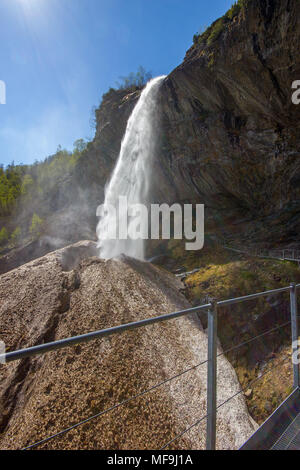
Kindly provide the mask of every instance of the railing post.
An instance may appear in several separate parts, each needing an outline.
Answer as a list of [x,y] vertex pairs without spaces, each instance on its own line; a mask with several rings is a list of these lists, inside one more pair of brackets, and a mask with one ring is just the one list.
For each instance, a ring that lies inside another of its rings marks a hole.
[[[293,357],[297,357],[298,343],[298,329],[297,306],[297,293],[296,284],[292,283],[290,287],[290,301],[291,317],[292,339],[292,343]],[[294,386],[295,389],[299,387],[299,366],[297,363],[293,363]]]
[[212,306],[208,311],[208,347],[207,380],[207,425],[206,446],[207,450],[215,450],[216,444],[216,413],[217,391],[217,301],[211,301]]

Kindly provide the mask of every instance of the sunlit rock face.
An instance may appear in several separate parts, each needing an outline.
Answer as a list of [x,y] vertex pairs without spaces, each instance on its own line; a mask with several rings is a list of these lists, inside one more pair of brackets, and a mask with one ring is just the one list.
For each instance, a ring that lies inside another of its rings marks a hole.
[[[292,103],[292,83],[300,77],[300,63],[298,49],[300,35],[299,22],[300,10],[296,1],[278,0],[271,2],[254,0],[231,21],[227,23],[217,40],[209,45],[202,43],[192,46],[181,65],[166,78],[159,91],[156,130],[159,142],[153,163],[152,201],[159,202],[191,201],[205,203],[208,217],[226,226],[227,232],[243,232],[243,236],[250,241],[256,240],[271,244],[298,240],[299,226],[300,171],[299,162],[300,135],[299,130],[300,106]],[[106,168],[112,168],[115,161],[126,126],[125,121],[139,96],[139,91],[125,95],[109,94],[98,110],[98,124],[95,142],[100,142],[96,152],[99,162],[105,156]],[[230,222],[244,228],[236,229]]]
[[186,196],[201,200],[218,216],[227,217],[233,215],[234,220],[244,217],[263,222],[257,228],[252,221],[252,228],[257,236],[271,242],[279,242],[282,237],[286,242],[298,239],[299,227],[300,172],[299,161],[300,136],[299,129],[300,107],[292,103],[292,82],[300,78],[300,62],[298,48],[300,32],[299,23],[300,10],[297,2],[285,0],[263,1],[250,1],[248,7],[226,25],[218,39],[210,45],[200,44],[194,45],[187,53],[183,63],[170,74],[161,89],[162,93],[164,157],[160,157],[164,170],[174,182],[177,189],[177,197]]

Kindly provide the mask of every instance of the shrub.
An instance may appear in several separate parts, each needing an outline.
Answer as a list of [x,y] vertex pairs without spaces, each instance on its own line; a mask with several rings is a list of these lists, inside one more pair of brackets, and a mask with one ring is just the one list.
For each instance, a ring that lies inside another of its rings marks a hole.
[[248,4],[250,0],[238,0],[237,2],[238,6],[243,7],[241,8],[245,8]]
[[124,77],[119,77],[121,81],[116,83],[118,89],[125,89],[134,87],[138,87],[139,88],[144,86],[152,77],[152,76],[151,72],[148,72],[141,66],[140,65],[136,73],[131,72],[128,76]]
[[20,227],[17,227],[12,234],[10,238],[11,242],[15,245],[17,245],[19,242],[21,238],[21,231]]
[[196,44],[197,44],[200,36],[196,34],[194,34],[193,39],[193,43]]
[[230,22],[234,17],[238,15],[241,10],[246,8],[250,1],[251,0],[236,0],[231,7],[223,17],[218,20],[209,27],[203,32],[199,31],[199,33],[193,36],[193,43],[196,44],[204,43],[210,44],[216,40],[224,29],[226,24]]
[[87,142],[83,139],[79,139],[75,141],[73,145],[74,147],[74,152],[78,153],[82,153],[86,148],[87,146]]
[[217,40],[220,35],[224,29],[224,23],[223,18],[220,18],[213,26],[210,35],[208,38],[207,42],[209,45],[213,43],[216,39]]
[[30,233],[33,237],[37,237],[41,235],[42,231],[43,221],[35,212],[34,215],[33,215],[30,229]]
[[229,18],[231,20],[236,16],[237,16],[241,9],[241,4],[240,6],[239,2],[235,2],[231,7],[226,14],[227,18]]
[[21,188],[21,194],[22,196],[26,196],[31,194],[34,186],[34,182],[32,177],[28,174],[26,174],[23,178]]
[[5,169],[0,165],[0,216],[10,215],[15,206],[18,197],[20,193],[21,180],[22,176],[22,171],[21,167],[15,167],[13,163]]
[[251,0],[236,0],[231,7],[223,17],[218,20],[209,27],[204,30],[206,31],[201,31],[200,30],[198,34],[194,34],[193,39],[193,43],[196,44],[202,43],[206,43],[210,44],[217,39],[225,27],[226,23],[230,22],[234,17],[238,15],[241,10],[246,8],[250,1]]
[[0,231],[0,246],[4,245],[8,240],[9,236],[8,237],[8,233],[5,227],[3,227]]
[[207,40],[211,32],[212,28],[211,25],[210,27],[205,27],[200,29],[198,33],[193,36],[193,40],[194,44],[199,44],[203,43],[206,44],[207,42]]
[[210,53],[212,54],[209,54],[209,58],[208,65],[209,68],[213,67],[213,66],[215,62],[214,53]]

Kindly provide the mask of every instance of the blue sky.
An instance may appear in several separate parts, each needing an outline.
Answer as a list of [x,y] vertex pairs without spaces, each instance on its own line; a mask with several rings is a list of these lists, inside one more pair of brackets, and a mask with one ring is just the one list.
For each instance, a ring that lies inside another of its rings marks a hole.
[[74,140],[81,138],[89,138],[93,134],[89,121],[93,105],[99,105],[102,96],[119,78],[137,70],[139,64],[156,76],[168,73],[183,61],[186,50],[191,46],[193,34],[225,13],[234,0],[4,0],[0,0],[0,79],[6,83],[6,105],[0,104],[0,163],[6,165],[12,161],[16,163],[32,163],[54,153],[59,145],[72,150]]

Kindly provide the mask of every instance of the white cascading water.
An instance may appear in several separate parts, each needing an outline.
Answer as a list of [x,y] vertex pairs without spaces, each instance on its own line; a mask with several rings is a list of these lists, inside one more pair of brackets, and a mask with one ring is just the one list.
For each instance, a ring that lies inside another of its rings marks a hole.
[[[142,92],[138,102],[135,107],[128,121],[126,131],[121,146],[119,157],[109,183],[105,191],[105,196],[104,207],[110,205],[118,210],[120,196],[126,197],[128,206],[132,204],[148,204],[151,175],[151,164],[155,147],[156,136],[154,134],[154,120],[156,119],[157,101],[156,103],[157,92],[161,83],[165,76],[161,76],[151,80]],[[98,245],[100,249],[100,257],[104,259],[110,259],[118,256],[122,254],[142,260],[145,259],[144,240],[140,239],[135,240],[130,238],[121,239],[108,236],[110,231],[114,226],[114,222],[109,220],[110,214],[105,212],[97,227]],[[119,220],[127,216],[127,211],[126,214],[119,214]],[[128,224],[128,230],[130,230],[130,218]],[[119,228],[117,223],[117,234]]]

